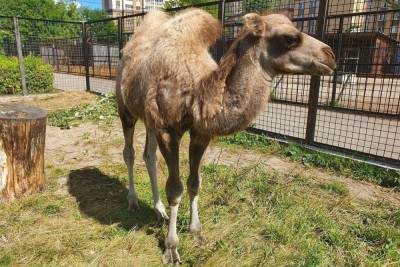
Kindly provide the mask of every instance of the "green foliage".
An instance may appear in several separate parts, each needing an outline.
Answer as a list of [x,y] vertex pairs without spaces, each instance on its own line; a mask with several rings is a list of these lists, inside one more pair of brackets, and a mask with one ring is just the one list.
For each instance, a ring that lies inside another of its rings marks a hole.
[[260,12],[268,10],[274,8],[276,4],[276,0],[244,0],[243,3],[244,12],[246,13],[253,12]]
[[[211,2],[213,1],[207,0],[169,0],[164,3],[164,4],[163,8],[167,10],[169,9],[181,7],[186,7],[193,6],[205,3]],[[218,4],[216,4],[207,6],[201,8],[208,12],[212,15],[217,18],[218,16]]]
[[[255,12],[260,12],[268,10],[276,6],[276,0],[244,0],[243,3],[243,9],[244,13]],[[211,2],[213,2],[209,0],[169,0],[164,3],[164,9],[168,9],[180,7],[194,6],[200,4]],[[215,17],[219,16],[218,15],[218,5],[213,5],[203,8],[210,13]],[[231,10],[227,9],[229,10],[225,10],[226,16],[241,15],[236,13],[234,15]]]
[[256,149],[260,151],[269,153],[274,152],[278,152],[294,161],[300,162],[306,166],[320,167],[361,180],[366,180],[375,182],[383,186],[394,187],[400,186],[400,172],[390,169],[383,168],[366,163],[357,161],[350,159],[314,151],[297,144],[290,144],[287,146],[281,146],[271,141],[264,136],[251,134],[246,132],[241,132],[230,136],[221,138],[220,141],[225,144],[230,146],[235,145],[245,148]]
[[240,132],[232,135],[226,136],[221,138],[221,141],[229,145],[238,145],[247,148],[254,148],[269,147],[271,144],[271,140],[262,135],[248,134],[250,133],[244,132]]
[[[43,19],[65,21],[83,21],[103,19],[108,18],[107,12],[100,10],[93,10],[86,8],[78,8],[74,2],[47,0],[22,0],[14,1],[0,0],[0,4],[1,8],[0,15],[7,16],[16,16],[21,17]],[[22,41],[32,36],[36,38],[61,37],[65,38],[70,37],[76,37],[81,35],[81,24],[60,23],[56,23],[45,21],[38,21],[19,19],[19,25]],[[95,30],[96,35],[108,35],[117,33],[117,25],[111,21],[101,23]],[[8,35],[12,34],[13,25],[12,19],[5,19],[0,21],[0,25],[4,24],[3,28],[7,28],[7,31],[0,31],[0,46],[2,41],[6,39]]]
[[49,114],[48,121],[49,125],[59,127],[64,129],[68,129],[79,124],[84,121],[104,122],[110,124],[117,114],[115,95],[113,94],[107,94],[102,96],[95,102],[87,105],[79,106],[74,107],[68,110],[58,111]]
[[[117,25],[117,24],[112,21],[106,21],[106,22],[91,24],[90,27],[90,31],[96,35],[97,37],[102,36],[116,36],[117,32],[118,32]],[[79,9],[80,20],[89,21],[100,20],[109,18],[108,14],[103,10],[95,10],[83,7]]]
[[[54,90],[53,85],[53,71],[51,66],[47,64],[41,59],[37,57],[29,56],[25,58],[26,79],[28,91],[30,94],[37,93],[46,93],[50,92]],[[21,82],[21,78],[19,68],[18,59],[15,57],[10,57],[0,56],[0,94],[22,94]]]
[[42,59],[38,57],[29,56],[25,58],[26,78],[27,86],[29,93],[47,93],[53,91],[54,89],[53,85],[54,81],[53,70],[51,65],[45,63]]

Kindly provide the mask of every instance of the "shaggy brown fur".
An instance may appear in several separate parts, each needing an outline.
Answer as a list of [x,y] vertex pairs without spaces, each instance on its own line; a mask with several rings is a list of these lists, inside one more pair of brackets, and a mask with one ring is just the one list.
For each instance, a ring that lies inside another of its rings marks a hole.
[[[219,68],[208,52],[208,48],[214,43],[219,36],[221,31],[219,23],[210,14],[194,9],[188,9],[172,18],[160,11],[153,12],[146,16],[140,29],[136,34],[132,41],[127,44],[123,51],[122,67],[121,92],[123,99],[135,99],[135,110],[129,110],[132,114],[144,119],[155,127],[160,127],[179,122],[183,119],[184,110],[192,103],[191,95],[197,90],[200,82],[211,73]],[[169,99],[172,97],[181,103],[172,104],[165,103],[165,98]],[[141,88],[145,89],[143,93]]]

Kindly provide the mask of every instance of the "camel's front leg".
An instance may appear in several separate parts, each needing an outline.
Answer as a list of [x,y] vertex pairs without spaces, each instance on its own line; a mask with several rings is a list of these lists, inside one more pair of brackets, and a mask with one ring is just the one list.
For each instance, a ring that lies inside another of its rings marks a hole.
[[199,219],[198,210],[198,195],[201,184],[201,175],[199,171],[201,160],[204,153],[210,141],[209,137],[204,137],[197,135],[193,132],[191,132],[191,137],[189,150],[190,168],[190,172],[187,184],[190,198],[190,206],[191,220],[189,229],[192,234],[199,235],[201,232],[201,223]]
[[157,140],[156,136],[151,129],[146,129],[147,134],[146,135],[146,139],[145,150],[143,156],[149,175],[151,183],[152,189],[154,208],[158,218],[161,219],[168,219],[168,217],[163,203],[160,198],[157,180],[157,158],[156,154],[157,146]]
[[163,132],[157,135],[157,139],[159,144],[160,150],[163,155],[168,166],[169,176],[166,185],[166,194],[171,211],[167,237],[165,241],[165,251],[163,257],[163,264],[174,263],[180,263],[180,257],[177,248],[179,241],[176,229],[178,209],[183,190],[183,186],[179,176],[179,145],[181,136],[174,133]]

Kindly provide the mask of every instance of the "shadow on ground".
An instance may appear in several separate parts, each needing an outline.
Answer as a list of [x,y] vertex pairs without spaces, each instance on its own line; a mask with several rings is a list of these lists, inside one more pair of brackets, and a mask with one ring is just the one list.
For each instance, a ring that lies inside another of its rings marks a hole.
[[146,203],[139,200],[140,210],[133,212],[127,210],[128,206],[126,197],[129,191],[124,184],[115,177],[109,176],[103,173],[98,168],[83,168],[70,171],[68,182],[68,189],[71,195],[75,197],[82,212],[89,217],[93,218],[103,224],[118,224],[126,230],[132,229],[134,227],[137,229],[142,227],[157,224],[156,217],[152,208]]

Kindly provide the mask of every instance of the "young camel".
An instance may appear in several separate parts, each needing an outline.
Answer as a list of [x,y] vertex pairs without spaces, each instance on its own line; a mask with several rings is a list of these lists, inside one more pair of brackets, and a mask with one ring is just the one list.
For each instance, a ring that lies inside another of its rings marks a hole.
[[179,176],[179,148],[182,135],[186,130],[190,132],[189,162],[190,172],[187,182],[187,186],[190,198],[190,209],[191,215],[190,232],[200,235],[201,227],[198,212],[198,194],[201,182],[199,170],[201,159],[211,139],[216,136],[227,135],[246,128],[260,111],[264,109],[269,97],[272,78],[279,74],[295,74],[330,75],[336,67],[334,54],[329,46],[299,31],[286,16],[278,14],[263,16],[252,13],[244,16],[244,27],[218,65],[207,51],[220,35],[221,31],[218,21],[206,12],[196,9],[190,9],[179,13],[173,18],[158,10],[146,15],[140,29],[124,48],[116,88],[119,112],[122,123],[125,140],[123,155],[128,168],[129,182],[129,208],[138,209],[138,202],[134,185],[133,166],[134,160],[133,137],[135,124],[139,118],[144,121],[147,134],[144,154],[144,158],[151,182],[155,210],[159,218],[168,219],[165,208],[160,199],[157,183],[156,150],[158,145],[168,167],[169,175],[166,184],[166,194],[170,209],[168,234],[165,241],[164,263],[180,263],[180,258],[177,250],[178,240],[176,229],[178,208],[183,190],[183,185]]

